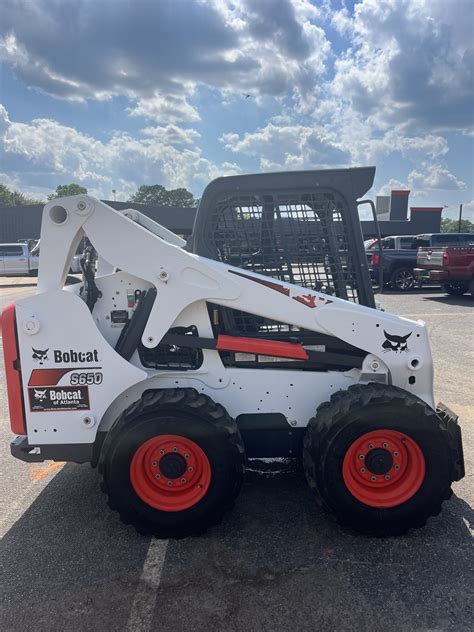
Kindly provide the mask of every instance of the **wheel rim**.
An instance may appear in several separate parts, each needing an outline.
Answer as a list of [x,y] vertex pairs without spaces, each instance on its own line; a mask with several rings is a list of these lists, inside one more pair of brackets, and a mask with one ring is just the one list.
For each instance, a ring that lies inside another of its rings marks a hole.
[[425,476],[425,460],[421,449],[414,440],[402,432],[385,429],[381,429],[366,433],[353,442],[347,451],[344,458],[342,471],[345,484],[350,493],[359,501],[372,507],[385,508],[398,506],[412,498],[420,488]]
[[395,282],[396,286],[400,289],[408,289],[412,287],[414,283],[414,277],[412,273],[408,271],[400,271],[396,276]]
[[152,507],[161,511],[172,512],[182,511],[195,505],[206,495],[211,479],[211,469],[209,461],[203,450],[193,441],[185,437],[177,435],[159,435],[148,440],[137,449],[132,459],[130,467],[130,477],[133,488],[140,499]]

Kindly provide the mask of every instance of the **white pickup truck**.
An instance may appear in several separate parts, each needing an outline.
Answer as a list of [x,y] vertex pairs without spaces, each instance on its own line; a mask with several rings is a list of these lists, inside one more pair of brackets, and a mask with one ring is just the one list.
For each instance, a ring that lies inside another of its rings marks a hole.
[[[36,276],[38,271],[40,248],[40,240],[38,240],[30,251],[28,243],[12,243],[0,244],[0,276]],[[71,261],[70,274],[76,274],[81,273],[80,259],[82,255],[76,254]]]
[[20,276],[37,275],[39,260],[39,249],[37,244],[30,252],[28,245],[24,243],[8,243],[6,244],[0,244],[0,276]]

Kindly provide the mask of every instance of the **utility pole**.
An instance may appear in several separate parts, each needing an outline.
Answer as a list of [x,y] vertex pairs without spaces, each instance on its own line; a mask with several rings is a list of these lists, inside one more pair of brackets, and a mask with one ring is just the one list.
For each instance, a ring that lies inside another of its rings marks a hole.
[[116,201],[116,189],[112,189],[112,192],[114,201]]
[[462,213],[463,205],[462,203],[460,204],[459,215],[458,232],[461,233],[461,229]]

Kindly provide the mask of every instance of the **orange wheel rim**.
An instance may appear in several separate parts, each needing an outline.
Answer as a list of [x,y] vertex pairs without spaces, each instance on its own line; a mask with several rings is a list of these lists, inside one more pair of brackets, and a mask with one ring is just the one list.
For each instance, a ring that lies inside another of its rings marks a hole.
[[160,511],[173,512],[183,511],[197,504],[206,495],[211,479],[211,469],[209,461],[206,455],[199,445],[185,437],[177,435],[159,435],[148,440],[137,449],[130,464],[130,479],[135,492],[143,502]]
[[369,506],[380,508],[394,507],[403,504],[415,495],[423,483],[426,468],[423,454],[417,443],[407,435],[395,430],[382,429],[366,433],[353,442],[349,448],[344,458],[342,470],[344,482],[350,493],[359,501]]

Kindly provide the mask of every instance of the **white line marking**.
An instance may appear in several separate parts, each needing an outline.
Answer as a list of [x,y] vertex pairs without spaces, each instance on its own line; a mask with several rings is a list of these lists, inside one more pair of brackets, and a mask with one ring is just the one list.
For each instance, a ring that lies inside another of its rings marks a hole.
[[153,613],[155,608],[156,600],[168,544],[168,540],[160,540],[152,538],[147,552],[138,586],[136,590],[126,628],[126,632],[147,632],[151,629]]

